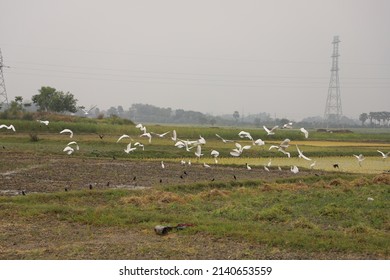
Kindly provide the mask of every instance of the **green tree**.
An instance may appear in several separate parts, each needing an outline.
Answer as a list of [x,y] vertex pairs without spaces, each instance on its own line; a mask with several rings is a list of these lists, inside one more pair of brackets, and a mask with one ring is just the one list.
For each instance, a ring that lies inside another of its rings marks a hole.
[[362,126],[364,126],[364,124],[368,119],[369,117],[367,113],[363,113],[359,115],[359,119],[362,123]]
[[77,108],[76,104],[78,99],[75,99],[73,94],[69,93],[70,92],[65,93],[61,91],[57,91],[55,88],[49,87],[42,87],[38,90],[39,94],[33,96],[32,99],[33,103],[39,106],[40,111],[63,112],[68,111],[73,113],[77,112]]

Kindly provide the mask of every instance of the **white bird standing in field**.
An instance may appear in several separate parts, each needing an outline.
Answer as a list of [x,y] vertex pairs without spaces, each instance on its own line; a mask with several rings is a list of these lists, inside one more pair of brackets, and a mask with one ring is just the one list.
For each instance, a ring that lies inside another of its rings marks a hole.
[[291,166],[290,170],[291,170],[292,173],[296,174],[300,171],[299,170],[297,166]]
[[361,163],[365,158],[362,154],[358,155],[352,155],[358,160],[359,166],[362,166]]
[[267,133],[267,135],[274,135],[275,133],[274,131],[280,126],[275,125],[277,126],[275,126],[270,130],[265,126],[263,126],[263,128]]
[[73,136],[73,131],[69,129],[63,129],[60,133],[60,134],[65,133],[70,133],[70,138],[74,137]]
[[223,141],[223,143],[235,142],[233,141],[235,140],[228,140],[221,137],[220,135],[216,134],[215,135]]
[[14,126],[12,124],[8,126],[4,124],[2,124],[1,126],[0,124],[0,129],[3,128],[7,128],[9,130],[13,130],[15,132],[16,131]]
[[207,168],[211,168],[209,167],[211,166],[205,163],[203,163],[203,167]]
[[296,147],[299,154],[298,157],[301,158],[302,158],[306,160],[311,161],[311,159],[305,156],[302,152],[298,147],[296,144]]
[[165,165],[163,161],[161,161],[161,168],[164,169],[165,169]]
[[309,134],[309,133],[306,129],[302,127],[301,129],[300,127],[300,131],[304,134],[305,138],[308,138]]
[[310,164],[310,168],[313,169],[316,164],[316,161],[314,161],[314,162]]
[[389,152],[385,154],[384,152],[377,150],[377,152],[379,152],[382,156],[383,159],[385,159],[389,157],[390,153],[390,152]]
[[247,162],[246,165],[247,170],[252,170],[252,169],[248,164]]

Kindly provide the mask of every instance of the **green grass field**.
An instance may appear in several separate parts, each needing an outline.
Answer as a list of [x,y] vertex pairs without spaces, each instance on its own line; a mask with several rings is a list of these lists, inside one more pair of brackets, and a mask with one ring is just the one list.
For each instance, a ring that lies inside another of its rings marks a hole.
[[[245,145],[251,144],[249,140],[240,139],[237,134],[242,129],[228,128],[180,127],[148,126],[148,130],[160,133],[176,129],[179,138],[193,140],[202,135],[207,141],[202,150],[204,155],[199,162],[213,164],[215,160],[209,155],[212,149],[220,150],[219,165],[240,169],[247,163],[256,168],[262,168],[271,160],[271,171],[275,173],[278,166],[288,172],[293,164],[304,170],[310,170],[310,163],[317,161],[310,175],[276,179],[270,182],[261,178],[254,180],[222,181],[160,185],[149,189],[131,190],[126,189],[80,190],[66,192],[38,193],[25,196],[0,196],[0,259],[25,258],[40,259],[55,258],[76,259],[139,258],[180,259],[204,259],[223,258],[225,251],[232,250],[232,258],[243,259],[270,258],[335,259],[390,259],[390,174],[385,174],[390,168],[390,158],[382,159],[376,150],[390,151],[390,132],[374,133],[367,131],[341,135],[311,132],[308,140],[297,131],[278,131],[274,137],[267,137],[261,129],[245,130],[251,132],[255,139],[260,138],[266,142],[266,146],[250,148],[237,159],[228,154],[234,146],[233,142],[225,144],[216,137],[215,132],[227,139],[233,139]],[[70,157],[61,151],[70,140],[77,141],[81,149],[70,156],[83,161],[98,157],[109,160],[114,156],[120,161],[164,161],[177,164],[181,159],[196,161],[194,153],[173,147],[173,140],[154,138],[150,144],[144,139],[138,137],[139,131],[132,125],[55,123],[43,128],[33,121],[14,122],[17,132],[0,131],[0,145],[4,146],[3,153],[21,153],[27,156],[48,155]],[[57,230],[54,235],[72,240],[66,245],[52,237],[48,243],[53,244],[50,250],[42,249],[43,239],[34,238],[52,230],[34,226],[39,221],[45,223],[50,227],[55,221]],[[136,232],[138,240],[144,246],[121,251],[113,244],[127,242],[116,234],[123,230]],[[174,225],[178,223],[190,223],[194,225],[182,231],[170,233],[166,236],[156,236],[153,231],[155,225]],[[142,141],[145,145],[145,151],[137,150],[129,155],[122,152],[129,141],[115,142],[124,133],[131,135],[135,141]],[[69,226],[79,228],[81,233],[87,227],[105,231],[110,241],[90,232],[74,239],[70,237]],[[291,159],[276,150],[269,151],[269,146],[286,138],[291,139]],[[33,245],[21,248],[9,245],[15,242],[16,223],[20,225],[23,241]],[[4,173],[29,166],[18,166],[0,159],[0,172]],[[169,237],[181,240],[187,246],[184,252],[171,247]],[[58,132],[64,128],[72,128],[76,134],[71,138]],[[99,244],[112,244],[110,249],[90,245],[92,235]],[[297,158],[296,144],[312,161]],[[363,154],[366,158],[360,166],[352,154]],[[33,130],[37,135],[40,141],[32,142],[29,134]],[[210,245],[210,249],[200,248],[197,239]],[[155,248],[160,248],[160,255],[150,255]],[[5,185],[7,179],[2,175],[0,182]],[[341,167],[336,170],[333,166],[336,162]],[[98,134],[105,134],[103,139],[98,138]]]

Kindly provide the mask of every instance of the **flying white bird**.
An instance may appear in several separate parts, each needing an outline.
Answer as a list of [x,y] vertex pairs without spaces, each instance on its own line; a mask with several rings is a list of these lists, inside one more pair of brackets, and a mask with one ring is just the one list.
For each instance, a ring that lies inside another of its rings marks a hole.
[[297,166],[291,166],[290,171],[291,169],[291,172],[295,174],[299,172],[299,170]]
[[69,155],[73,153],[74,151],[75,150],[71,147],[70,146],[66,146],[63,151],[64,152],[65,152]]
[[264,169],[268,172],[270,172],[269,168],[265,165],[264,164]]
[[253,139],[250,133],[248,132],[242,131],[241,130],[238,134],[240,138],[244,138],[245,137],[253,141]]
[[361,163],[365,158],[364,157],[361,153],[360,155],[352,155],[357,158],[359,165],[362,166]]
[[155,135],[160,138],[162,138],[170,132],[169,130],[168,132],[167,132],[160,134],[152,132],[149,132],[154,135]]
[[144,150],[144,145],[139,142],[137,142],[133,144],[135,145],[133,146],[137,146],[142,147],[143,152]]
[[222,143],[235,142],[232,140],[228,140],[221,137],[220,135],[216,134],[214,134],[224,142]]
[[258,139],[252,143],[255,145],[261,146],[265,145],[265,143],[262,139]]
[[138,128],[142,131],[144,132],[142,133],[146,133],[146,127],[144,126],[140,123],[136,125],[136,128]]
[[71,141],[73,142],[70,142],[66,145],[68,146],[72,145],[76,145],[76,150],[79,150],[79,146],[76,141]]
[[3,128],[5,128],[13,130],[15,133],[15,128],[12,124],[8,126],[4,124],[2,124],[1,126],[0,124],[0,129]]
[[305,138],[308,138],[309,134],[309,133],[306,129],[302,127],[301,129],[300,127],[300,131],[304,134]]
[[44,121],[42,120],[38,120],[36,121],[41,123],[42,124],[46,124],[44,125],[48,126],[49,122],[48,120]]
[[305,156],[302,152],[298,147],[296,144],[296,147],[299,154],[298,157],[301,158],[302,158],[306,160],[311,161],[311,159]]
[[211,156],[215,157],[214,158],[215,163],[217,164],[218,162],[217,157],[219,156],[219,152],[215,150],[212,150],[211,152]]
[[127,146],[125,150],[124,148],[124,152],[128,154],[133,151],[137,149],[138,148],[134,147],[132,149],[131,145],[131,141]]
[[201,145],[199,145],[198,144],[197,149],[195,153],[195,156],[199,159],[203,154],[201,152]]
[[244,150],[247,150],[251,148],[251,146],[250,145],[242,146],[241,144],[237,143],[235,143],[236,148],[231,151],[230,154],[233,156],[237,157],[241,155]]
[[147,137],[150,144],[152,139],[151,133],[146,133],[146,132],[142,134],[141,133],[140,137]]
[[130,138],[130,136],[126,134],[124,134],[118,138],[117,143],[123,139],[126,138]]
[[278,150],[279,151],[286,155],[290,158],[290,153],[285,150],[289,147],[290,139],[287,138],[281,142],[280,145],[271,145],[269,149],[270,150],[274,148],[277,148]]
[[65,133],[70,133],[70,138],[74,137],[73,136],[73,131],[69,129],[65,129],[61,131],[60,134]]
[[284,129],[292,129],[292,127],[293,123],[291,122],[285,124],[281,127]]
[[202,144],[202,145],[206,144],[206,140],[200,135],[200,138],[196,141],[198,142],[194,144]]
[[176,130],[174,130],[172,131],[172,135],[171,139],[175,142],[177,141],[177,135]]
[[272,135],[276,133],[274,131],[280,126],[275,126],[270,130],[265,126],[263,126],[263,128],[267,133],[267,135]]
[[378,150],[376,151],[379,152],[382,156],[383,159],[385,159],[389,157],[390,153],[390,152],[389,152],[385,154],[385,153]]

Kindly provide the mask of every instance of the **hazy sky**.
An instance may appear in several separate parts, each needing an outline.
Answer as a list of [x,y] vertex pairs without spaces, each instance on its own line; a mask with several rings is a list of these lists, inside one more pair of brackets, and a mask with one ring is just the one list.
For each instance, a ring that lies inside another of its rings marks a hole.
[[339,52],[341,96],[344,115],[355,118],[362,112],[390,110],[390,1],[384,0],[212,0],[112,0],[108,1],[84,0],[36,0],[32,1],[0,0],[0,45],[5,65],[11,66],[4,73],[9,102],[19,95],[28,100],[42,86],[50,86],[62,91],[73,93],[78,100],[78,104],[88,108],[96,104],[101,109],[122,105],[126,111],[133,103],[145,103],[175,109],[194,110],[212,114],[233,113],[236,109],[242,114],[267,112],[274,116],[298,120],[306,116],[323,116],[329,86],[333,35],[339,35],[340,41]]

